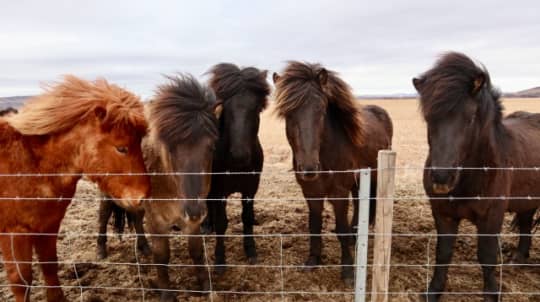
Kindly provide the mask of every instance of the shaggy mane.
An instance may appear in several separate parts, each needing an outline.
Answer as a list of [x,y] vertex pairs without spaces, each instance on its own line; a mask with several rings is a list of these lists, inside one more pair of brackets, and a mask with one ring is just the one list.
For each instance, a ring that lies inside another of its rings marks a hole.
[[129,129],[134,129],[142,134],[146,133],[147,125],[144,115],[143,104],[137,96],[113,84],[108,83],[105,79],[98,79],[94,81],[87,81],[68,74],[63,81],[46,87],[44,93],[34,97],[27,102],[17,114],[6,117],[6,121],[14,128],[24,135],[48,135],[69,130],[93,113],[99,108],[105,109],[104,125],[112,127],[125,127]]
[[[484,66],[479,66],[464,54],[455,52],[450,52],[443,55],[430,70],[421,75],[420,80],[421,82],[419,91],[420,95],[420,108],[426,120],[439,118],[460,110],[465,105],[465,101],[471,98],[471,92],[476,78],[480,76],[484,76],[484,83],[475,97],[479,104],[480,116],[491,116],[492,112],[496,112],[494,117],[496,121],[501,121],[503,107],[500,101],[501,94],[497,89],[492,86],[489,74]],[[492,110],[494,106],[496,110]]]
[[265,109],[267,105],[267,97],[270,93],[270,87],[266,81],[267,71],[262,71],[254,67],[239,68],[238,66],[230,63],[221,63],[212,67],[208,72],[208,73],[212,75],[209,82],[216,95],[219,100],[225,101],[235,95],[243,91],[248,90],[260,96],[262,100],[261,110]]
[[336,72],[327,70],[328,78],[325,87],[321,87],[318,80],[318,73],[324,68],[319,64],[314,64],[294,61],[290,61],[277,82],[275,92],[276,110],[279,116],[284,118],[302,106],[308,106],[313,102],[327,102],[327,112],[337,123],[341,124],[344,130],[348,136],[355,145],[360,145],[364,142],[362,122],[360,110],[360,106],[355,102],[355,98],[349,85],[339,78]]
[[174,150],[177,145],[194,142],[204,136],[210,136],[213,140],[218,138],[217,120],[214,114],[214,108],[217,102],[214,93],[207,87],[202,85],[191,75],[179,74],[175,76],[167,76],[169,82],[158,87],[157,94],[153,101],[149,105],[149,119],[150,127],[157,135],[161,142],[167,146],[170,151]]

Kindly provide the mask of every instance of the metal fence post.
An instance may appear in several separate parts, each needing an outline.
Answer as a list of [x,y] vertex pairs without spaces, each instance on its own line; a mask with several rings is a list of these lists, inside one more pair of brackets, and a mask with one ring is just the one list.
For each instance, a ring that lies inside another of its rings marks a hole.
[[366,299],[366,289],[367,267],[368,243],[369,223],[370,191],[371,169],[360,169],[359,204],[358,223],[356,232],[357,236],[356,245],[356,267],[355,290],[355,302],[364,302]]

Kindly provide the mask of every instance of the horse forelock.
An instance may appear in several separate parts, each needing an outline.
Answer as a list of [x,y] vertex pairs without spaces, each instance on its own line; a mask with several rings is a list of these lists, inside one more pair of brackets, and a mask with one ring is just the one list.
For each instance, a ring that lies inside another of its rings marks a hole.
[[[500,121],[502,117],[502,105],[500,101],[500,92],[496,88],[492,86],[490,76],[484,66],[476,63],[471,59],[463,54],[455,52],[451,52],[443,55],[430,70],[426,71],[421,77],[422,83],[419,91],[421,112],[427,121],[434,120],[458,111],[465,106],[467,100],[473,99],[478,103],[479,109],[479,116],[484,118],[490,116]],[[473,88],[474,82],[479,76],[483,77],[484,83],[475,96],[470,95]]]
[[262,71],[254,67],[248,67],[242,68],[230,63],[221,63],[212,67],[208,72],[211,76],[209,84],[218,99],[226,103],[226,101],[235,95],[244,91],[250,91],[259,97],[261,101],[260,108],[261,111],[266,108],[268,100],[267,98],[270,93],[270,87],[266,79],[266,71]]
[[218,136],[217,121],[214,111],[214,107],[217,103],[213,92],[207,87],[202,85],[190,75],[184,75],[180,74],[176,76],[168,77],[169,83],[159,86],[156,97],[149,105],[148,115],[150,127],[155,134],[170,150],[174,150],[179,144],[190,144],[204,137],[208,137],[215,140]]

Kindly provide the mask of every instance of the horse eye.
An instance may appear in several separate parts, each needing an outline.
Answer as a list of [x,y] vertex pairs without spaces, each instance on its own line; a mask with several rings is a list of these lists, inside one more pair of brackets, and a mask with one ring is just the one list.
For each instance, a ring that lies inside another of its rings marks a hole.
[[117,148],[116,146],[116,149],[119,153],[123,154],[127,154],[128,152],[128,148],[125,146],[118,146]]

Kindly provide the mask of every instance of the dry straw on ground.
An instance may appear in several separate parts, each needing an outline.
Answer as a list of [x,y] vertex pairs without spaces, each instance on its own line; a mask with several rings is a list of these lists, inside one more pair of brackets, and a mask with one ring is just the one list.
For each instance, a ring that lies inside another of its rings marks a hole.
[[[74,287],[65,291],[71,301],[78,301],[81,295],[78,286],[99,287],[151,287],[155,272],[143,267],[140,275],[135,265],[111,265],[106,262],[135,262],[134,243],[130,237],[121,241],[116,238],[109,238],[109,258],[101,262],[96,261],[96,238],[76,235],[80,233],[92,234],[97,232],[97,202],[75,202],[70,206],[60,232],[66,234],[58,244],[60,261],[84,263],[75,265],[61,264],[60,277],[64,285]],[[310,293],[294,295],[237,294],[196,297],[186,294],[179,294],[180,301],[246,301],[353,301],[352,295],[319,295],[318,292],[337,291],[354,291],[340,282],[340,268],[321,268],[311,272],[305,272],[295,268],[288,269],[247,267],[230,268],[223,277],[212,276],[214,291],[233,291],[280,292],[283,284],[285,291],[297,291]],[[291,167],[291,153],[284,134],[284,124],[273,115],[270,107],[263,115],[260,134],[266,157],[264,173],[257,198],[299,197],[297,202],[259,202],[255,205],[257,221],[261,224],[255,227],[256,234],[281,234],[308,233],[306,204],[301,199],[301,193],[292,175],[286,173]],[[434,263],[435,240],[425,236],[411,237],[395,236],[393,240],[390,288],[390,301],[418,301],[416,293],[425,290],[431,272],[425,265]],[[376,103],[388,110],[393,120],[395,132],[393,143],[398,167],[418,167],[423,165],[427,150],[425,126],[419,115],[416,100],[376,100],[361,103]],[[425,199],[421,183],[422,170],[405,169],[397,171],[394,234],[431,234],[435,232],[429,206]],[[463,237],[458,240],[453,263],[470,265],[450,268],[447,291],[455,292],[477,292],[482,290],[482,275],[476,259],[476,241],[474,237]],[[302,265],[308,251],[308,238],[283,238],[283,255],[280,254],[280,238],[261,238],[257,240],[259,264],[274,265]],[[540,297],[512,292],[540,292],[540,270],[536,267],[504,267],[502,278],[506,301],[540,301]],[[142,301],[142,291],[115,289],[89,289],[83,291],[83,301]],[[196,281],[189,266],[171,268],[171,278],[175,288],[187,290],[196,288]],[[324,264],[340,264],[340,245],[334,235],[324,239]],[[240,237],[226,240],[229,264],[246,264]],[[506,112],[518,110],[540,111],[540,99],[505,100]],[[174,238],[172,264],[191,264],[186,247],[186,239]],[[229,202],[229,234],[241,234],[240,204],[236,202]],[[96,197],[96,188],[82,181],[79,186],[77,196],[87,199]],[[0,301],[11,300],[3,268],[0,264]],[[453,294],[445,296],[444,301],[482,301],[481,296]],[[327,207],[323,215],[325,233],[331,233],[334,228],[332,211]],[[535,237],[529,263],[540,265],[540,244]],[[517,238],[502,238],[503,252],[517,245]],[[34,289],[32,296],[34,301],[44,301],[44,289]],[[460,233],[474,233],[475,229],[468,223],[462,223]],[[145,301],[158,301],[158,294],[146,290]],[[207,239],[208,257],[212,260],[214,239]],[[504,230],[508,235],[510,218],[508,214]],[[43,281],[38,278],[33,283],[42,285]],[[149,263],[152,259],[144,258],[142,262]]]

